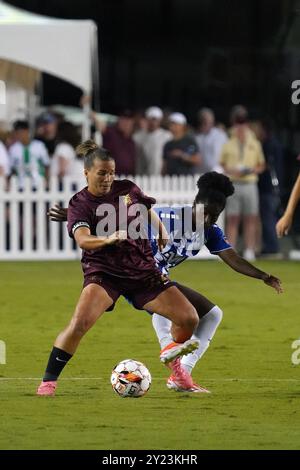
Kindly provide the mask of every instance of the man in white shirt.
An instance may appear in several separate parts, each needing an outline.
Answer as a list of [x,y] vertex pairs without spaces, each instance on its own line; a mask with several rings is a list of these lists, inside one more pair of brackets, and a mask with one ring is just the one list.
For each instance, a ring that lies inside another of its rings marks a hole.
[[203,108],[198,112],[199,125],[199,132],[195,134],[195,138],[198,145],[202,160],[199,172],[204,173],[212,171],[222,172],[224,171],[220,164],[220,159],[223,145],[227,142],[228,138],[224,131],[215,127],[215,119],[214,112],[208,108]]
[[9,154],[10,158],[11,170],[17,174],[19,189],[23,191],[25,183],[25,179],[28,175],[31,178],[32,188],[36,190],[45,178],[48,179],[50,161],[48,152],[43,142],[36,140],[30,140],[30,136],[29,125],[27,121],[16,121],[14,124],[14,129],[16,142],[9,148]]
[[137,146],[137,174],[154,175],[160,175],[161,173],[163,161],[163,149],[165,144],[172,139],[172,134],[161,127],[161,122],[163,117],[163,113],[161,109],[153,106],[146,110],[145,115],[147,122],[147,128],[138,131],[132,136]]

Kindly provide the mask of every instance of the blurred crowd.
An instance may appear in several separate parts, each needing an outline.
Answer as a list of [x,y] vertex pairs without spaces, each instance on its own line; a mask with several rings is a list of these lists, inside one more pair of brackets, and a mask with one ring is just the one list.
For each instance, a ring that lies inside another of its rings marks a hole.
[[[225,172],[232,180],[235,187],[235,193],[228,201],[226,212],[226,232],[230,242],[235,247],[240,243],[245,259],[254,260],[257,253],[268,255],[279,255],[279,247],[275,230],[276,222],[280,216],[281,194],[281,186],[284,173],[284,158],[282,146],[274,134],[268,121],[249,122],[247,109],[243,106],[239,105],[233,107],[230,113],[228,127],[216,122],[213,109],[201,108],[197,115],[197,125],[193,127],[188,123],[185,115],[180,112],[165,112],[157,106],[153,106],[142,112],[133,112],[127,109],[120,111],[115,124],[109,126],[97,118],[95,113],[91,112],[92,131],[101,136],[103,146],[111,152],[116,162],[117,175],[187,175],[202,174],[209,171]],[[82,162],[76,155],[75,149],[81,140],[80,129],[64,119],[63,115],[48,111],[37,117],[34,133],[26,120],[15,121],[9,131],[0,128],[0,175],[4,175],[8,182],[11,175],[17,175],[19,190],[23,189],[26,175],[31,177],[33,191],[37,189],[42,181],[48,179],[51,174],[60,178],[82,174]]]

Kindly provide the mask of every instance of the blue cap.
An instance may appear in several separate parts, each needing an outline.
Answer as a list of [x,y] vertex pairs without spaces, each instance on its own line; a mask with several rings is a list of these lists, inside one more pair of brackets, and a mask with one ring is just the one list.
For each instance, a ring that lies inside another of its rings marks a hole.
[[45,124],[52,123],[56,122],[56,117],[52,114],[48,112],[45,112],[39,116],[37,120],[39,124]]

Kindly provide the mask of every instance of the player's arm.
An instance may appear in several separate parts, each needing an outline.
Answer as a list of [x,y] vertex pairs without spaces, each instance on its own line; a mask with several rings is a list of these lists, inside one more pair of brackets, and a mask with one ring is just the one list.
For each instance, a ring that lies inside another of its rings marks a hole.
[[[165,227],[154,210],[150,209],[149,211],[151,219],[151,224],[159,234],[158,243],[159,249],[161,250],[165,247],[167,243],[169,238],[168,233]],[[67,221],[67,216],[68,210],[67,208],[63,208],[57,205],[50,208],[47,214],[53,222],[54,221],[59,222],[63,222]],[[111,239],[109,243],[112,243]],[[89,248],[92,249],[94,248]]]
[[149,209],[149,211],[148,212],[151,218],[151,223],[152,227],[157,231],[158,235],[159,233],[157,243],[160,251],[162,251],[165,246],[167,245],[169,238],[168,232],[157,214],[153,209]]
[[120,242],[127,238],[127,231],[118,231],[114,233],[108,237],[99,237],[91,235],[89,227],[78,227],[74,233],[74,237],[79,247],[84,250],[98,250],[110,245]]
[[260,270],[243,258],[236,253],[234,249],[231,248],[217,253],[220,258],[229,266],[234,270],[244,275],[258,279],[262,280],[265,284],[275,289],[278,293],[282,293],[283,291],[280,280],[274,276],[266,273]]
[[298,203],[300,199],[300,172],[295,184],[289,199],[288,204],[283,216],[279,220],[276,225],[276,229],[278,237],[282,237],[283,235],[287,235],[289,231],[292,224],[293,216]]

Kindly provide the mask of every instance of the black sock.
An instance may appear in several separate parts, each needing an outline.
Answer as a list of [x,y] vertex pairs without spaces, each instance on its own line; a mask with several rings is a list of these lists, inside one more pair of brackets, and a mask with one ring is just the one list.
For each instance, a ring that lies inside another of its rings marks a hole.
[[50,354],[49,360],[48,363],[43,380],[44,382],[57,380],[57,379],[65,366],[70,359],[71,359],[72,355],[54,346]]

